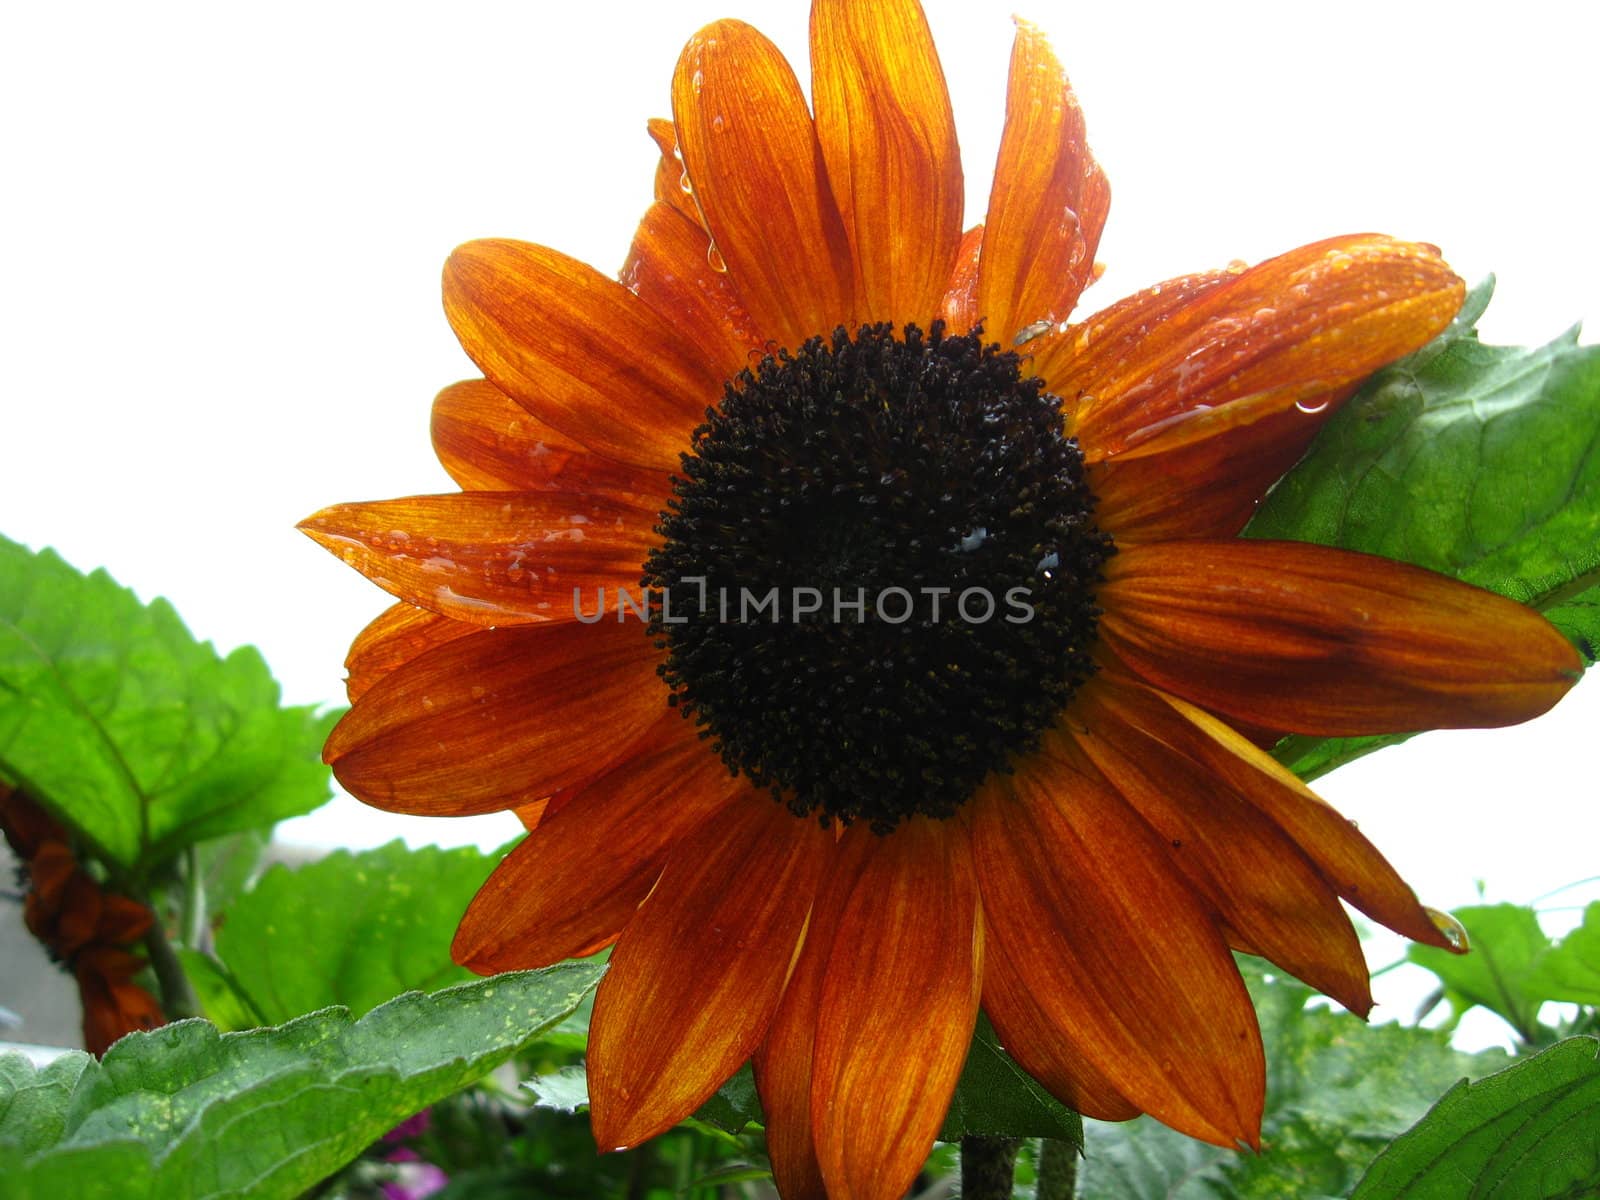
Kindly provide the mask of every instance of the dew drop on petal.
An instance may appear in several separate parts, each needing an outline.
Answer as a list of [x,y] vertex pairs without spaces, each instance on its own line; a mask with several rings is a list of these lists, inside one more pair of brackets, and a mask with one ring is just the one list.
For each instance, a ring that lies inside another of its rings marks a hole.
[[726,127],[726,122],[723,115],[718,114],[713,117],[712,123],[712,127],[715,132],[723,132]]
[[704,84],[704,78],[703,71],[697,69],[694,73],[691,80],[692,87],[696,94],[702,91]]
[[692,194],[693,190],[692,182],[687,171],[680,173],[680,178],[679,182],[680,190],[686,194]]
[[1426,913],[1436,928],[1457,952],[1465,952],[1470,949],[1468,934],[1464,926],[1450,914],[1431,908],[1425,908]]
[[712,270],[718,273],[724,273],[728,270],[722,255],[714,244],[707,247],[707,263]]
[[1329,399],[1323,398],[1319,400],[1303,400],[1296,403],[1297,410],[1308,415],[1320,414],[1328,408]]

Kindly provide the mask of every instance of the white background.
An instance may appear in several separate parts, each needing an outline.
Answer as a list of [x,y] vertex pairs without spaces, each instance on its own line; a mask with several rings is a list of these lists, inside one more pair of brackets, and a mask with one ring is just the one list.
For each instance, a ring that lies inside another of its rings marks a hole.
[[[295,521],[327,503],[450,489],[427,443],[428,404],[440,385],[474,374],[438,311],[438,267],[456,242],[492,234],[545,242],[613,270],[648,199],[655,157],[643,120],[666,114],[675,52],[700,23],[733,14],[762,26],[806,72],[804,4],[697,2],[669,4],[8,4],[0,19],[0,161],[4,164],[0,531],[87,568],[103,565],[145,598],[166,594],[202,638],[260,645],[294,703],[338,703],[347,642],[388,598],[291,529]],[[1600,252],[1591,164],[1600,103],[1590,75],[1600,24],[1595,6],[1357,3],[1334,6],[1090,5],[1034,0],[1021,13],[1049,30],[1082,98],[1115,201],[1100,255],[1111,269],[1084,301],[1095,308],[1152,281],[1364,228],[1435,242],[1470,281],[1494,269],[1501,287],[1482,329],[1492,342],[1545,340],[1587,313],[1600,319]],[[1322,788],[1386,849],[1430,904],[1471,903],[1482,879],[1493,897],[1522,900],[1595,872],[1600,818],[1585,767],[1600,711],[1600,683],[1588,681],[1544,721],[1514,731],[1433,735],[1340,772]],[[999,132],[1011,28],[1006,5],[930,2],[968,166],[968,223],[980,219]],[[515,823],[392,818],[343,798],[283,832],[316,843],[503,841]]]

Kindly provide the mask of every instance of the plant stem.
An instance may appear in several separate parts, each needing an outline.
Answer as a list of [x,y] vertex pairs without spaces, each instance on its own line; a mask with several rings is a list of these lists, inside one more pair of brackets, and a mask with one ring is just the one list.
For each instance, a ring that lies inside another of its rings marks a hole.
[[190,982],[182,967],[158,920],[151,927],[143,941],[159,986],[161,1007],[168,1019],[173,1021],[202,1015],[201,1006]]
[[1014,1168],[1021,1139],[1007,1137],[968,1135],[961,1140],[962,1200],[1010,1200],[1013,1193]]
[[1041,1140],[1038,1171],[1037,1200],[1073,1200],[1076,1189],[1079,1149],[1067,1141],[1046,1138]]

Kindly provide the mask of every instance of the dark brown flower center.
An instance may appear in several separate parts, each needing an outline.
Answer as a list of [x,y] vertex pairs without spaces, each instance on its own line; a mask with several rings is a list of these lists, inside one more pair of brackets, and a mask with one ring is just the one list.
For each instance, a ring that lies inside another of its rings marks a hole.
[[879,325],[812,340],[738,375],[693,438],[658,531],[665,540],[645,564],[644,585],[660,594],[650,631],[668,654],[660,671],[680,709],[699,724],[724,760],[802,815],[870,823],[884,833],[910,814],[949,817],[992,772],[1031,748],[1089,674],[1098,613],[1092,597],[1112,541],[1095,526],[1080,451],[1063,433],[1059,400],[1021,372],[1019,356],[982,343],[980,330],[952,338],[935,322],[930,332]]

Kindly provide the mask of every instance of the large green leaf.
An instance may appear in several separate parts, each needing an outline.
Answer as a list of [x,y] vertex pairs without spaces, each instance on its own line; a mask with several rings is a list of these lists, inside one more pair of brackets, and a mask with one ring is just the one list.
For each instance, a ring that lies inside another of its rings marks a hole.
[[1438,976],[1457,1016],[1474,1005],[1485,1007],[1503,1017],[1526,1043],[1539,1040],[1538,1014],[1545,997],[1535,977],[1535,971],[1552,946],[1532,909],[1510,904],[1458,908],[1453,914],[1467,931],[1472,949],[1470,954],[1458,955],[1436,948],[1413,943],[1407,947],[1407,957]]
[[361,854],[340,851],[297,869],[275,866],[231,906],[216,940],[217,954],[263,1019],[276,1023],[330,1004],[346,1005],[358,1016],[400,992],[412,989],[429,990],[472,977],[451,961],[449,947],[460,916],[499,858],[470,848],[447,850],[432,846],[410,851],[399,840]]
[[1543,956],[1529,981],[1530,988],[1545,999],[1570,1002],[1600,1008],[1600,901],[1587,906],[1582,924],[1570,932]]
[[1573,1038],[1476,1083],[1460,1082],[1415,1126],[1380,1155],[1354,1192],[1352,1200],[1576,1200],[1600,1193],[1600,1039]]
[[1351,1015],[1315,1006],[1316,994],[1297,982],[1274,974],[1258,960],[1240,958],[1241,969],[1257,1005],[1269,1067],[1262,1153],[1258,1156],[1205,1145],[1144,1117],[1121,1125],[1086,1121],[1086,1155],[1078,1191],[1083,1200],[1272,1200],[1345,1195],[1375,1154],[1418,1117],[1445,1088],[1468,1074],[1495,1070],[1508,1060],[1500,1051],[1472,1056],[1452,1050],[1441,1033],[1391,1024],[1371,1026]]
[[[1473,327],[1493,292],[1492,278],[1474,289],[1458,319],[1436,341],[1378,373],[1331,419],[1301,463],[1278,483],[1245,532],[1250,536],[1319,542],[1408,561],[1499,592],[1543,611],[1593,663],[1600,640],[1600,347],[1578,346],[1576,329],[1535,349],[1485,346]],[[1280,759],[1308,779],[1399,737],[1350,739],[1289,738],[1278,750]]]
[[164,599],[144,605],[101,570],[84,577],[48,549],[37,554],[0,537],[0,776],[12,780],[75,827],[110,862],[139,876],[187,844],[265,825],[318,807],[329,795],[327,770],[320,762],[320,747],[336,714],[279,706],[280,692],[256,649],[245,647],[223,658],[207,643],[197,643]]
[[76,1051],[37,1073],[16,1055],[0,1060],[0,1170],[8,1200],[203,1200],[292,1198],[341,1167],[399,1121],[482,1078],[576,1006],[604,970],[598,963],[564,963],[544,971],[509,974],[427,995],[406,994],[353,1022],[347,1010],[328,1009],[271,1029],[221,1035],[208,1022],[191,1020],[123,1038],[98,1062]]

